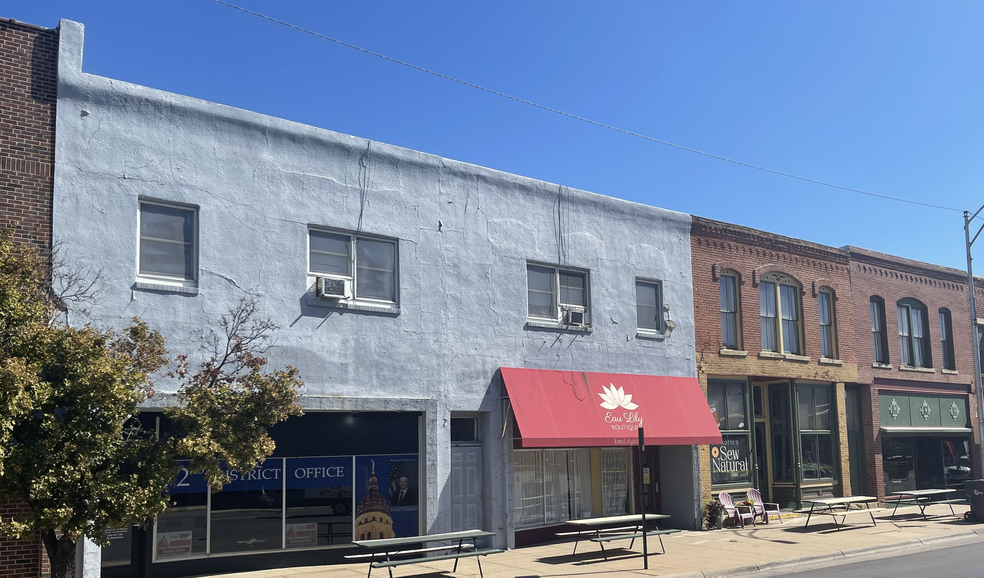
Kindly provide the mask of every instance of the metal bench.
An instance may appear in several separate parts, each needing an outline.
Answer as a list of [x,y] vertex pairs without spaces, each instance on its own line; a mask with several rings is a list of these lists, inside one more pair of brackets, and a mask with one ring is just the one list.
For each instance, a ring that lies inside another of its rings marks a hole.
[[[495,536],[494,532],[478,530],[463,531],[418,536],[352,541],[356,546],[378,550],[368,554],[352,555],[345,558],[369,558],[370,562],[367,578],[371,576],[372,568],[386,568],[392,578],[392,568],[405,565],[427,563],[437,561],[455,559],[452,572],[456,571],[459,558],[474,557],[478,565],[480,576],[484,578],[479,557],[502,552],[502,549],[477,549],[477,539]],[[421,545],[435,542],[453,542],[450,544],[427,547],[406,549],[407,546]],[[445,554],[434,556],[419,556],[428,552],[450,551]],[[401,556],[416,556],[409,558],[393,559]],[[383,556],[386,560],[372,560]],[[471,543],[464,543],[467,539]]]
[[[457,563],[458,559],[469,557],[475,557],[478,564],[480,575],[483,578],[482,568],[478,557],[504,552],[500,549],[480,549],[482,550],[464,551],[457,551],[447,554],[436,556],[431,556],[398,560],[375,561],[370,563],[371,568],[387,568],[392,578],[392,568],[404,565],[423,563],[428,563],[437,561],[454,559],[455,563],[451,573],[456,571]],[[447,546],[448,549],[455,548],[458,546]]]

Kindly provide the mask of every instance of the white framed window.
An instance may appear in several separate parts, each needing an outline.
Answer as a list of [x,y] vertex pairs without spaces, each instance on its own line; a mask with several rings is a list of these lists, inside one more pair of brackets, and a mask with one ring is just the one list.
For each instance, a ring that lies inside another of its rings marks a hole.
[[873,355],[875,363],[885,364],[889,364],[888,344],[885,319],[885,307],[884,300],[878,296],[873,296],[869,299],[873,344]]
[[905,366],[932,368],[932,362],[930,344],[928,333],[928,317],[926,307],[916,299],[906,298],[897,302],[897,309],[898,329],[900,348],[900,363]]
[[800,296],[800,289],[793,279],[783,274],[772,273],[762,276],[759,287],[760,291],[760,312],[762,343],[762,350],[780,353],[801,354]]
[[954,354],[954,348],[952,332],[952,321],[950,311],[946,308],[942,308],[938,310],[939,316],[940,336],[942,355],[943,369],[956,370]]
[[567,325],[589,325],[589,320],[589,280],[587,271],[544,265],[528,264],[528,314],[529,318],[561,322]]
[[834,322],[834,300],[832,291],[826,289],[822,289],[817,293],[818,300],[821,352],[821,357],[833,359],[837,357],[836,348],[836,334]]
[[662,292],[660,282],[636,279],[637,328],[643,332],[659,333],[663,332]]
[[348,284],[349,292],[344,294],[358,300],[367,300],[396,304],[398,295],[398,244],[396,240],[311,227],[308,236],[308,273],[312,276],[340,280]]
[[741,349],[739,337],[740,330],[740,313],[739,308],[740,302],[738,290],[738,279],[735,273],[725,272],[720,277],[719,282],[720,306],[722,337],[722,347],[726,349],[737,350]]
[[193,285],[197,284],[198,264],[198,210],[194,207],[155,201],[141,200],[139,204],[138,225],[138,278],[143,278],[151,281],[177,285]]

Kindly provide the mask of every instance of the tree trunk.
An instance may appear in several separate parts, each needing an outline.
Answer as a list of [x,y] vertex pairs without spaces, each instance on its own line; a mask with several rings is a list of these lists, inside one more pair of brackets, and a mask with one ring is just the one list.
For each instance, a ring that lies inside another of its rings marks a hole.
[[51,568],[51,578],[69,578],[75,557],[76,545],[76,541],[71,540],[68,536],[64,535],[57,537],[54,530],[41,531],[41,537],[48,556]]

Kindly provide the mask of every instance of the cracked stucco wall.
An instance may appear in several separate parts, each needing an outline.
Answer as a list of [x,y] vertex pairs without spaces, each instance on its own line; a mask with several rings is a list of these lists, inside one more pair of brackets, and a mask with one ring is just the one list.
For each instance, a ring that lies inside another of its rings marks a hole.
[[[82,25],[61,21],[54,211],[55,240],[63,243],[69,262],[103,268],[104,291],[91,319],[98,325],[120,327],[137,315],[165,334],[171,353],[195,353],[208,326],[245,296],[256,298],[267,316],[280,326],[270,363],[296,365],[306,383],[303,402],[309,410],[425,411],[421,452],[426,455],[426,530],[439,531],[450,525],[450,413],[487,411],[485,519],[505,546],[510,518],[511,448],[502,441],[502,393],[493,377],[499,366],[684,376],[695,376],[689,216],[552,184],[82,72]],[[399,238],[399,316],[311,307],[306,267],[306,236],[309,224]],[[135,289],[138,200],[141,196],[199,206],[199,291],[197,296]],[[584,334],[527,328],[527,260],[589,269],[593,332]],[[676,330],[663,341],[636,338],[635,277],[661,280]],[[158,389],[173,392],[174,384],[162,380]]]

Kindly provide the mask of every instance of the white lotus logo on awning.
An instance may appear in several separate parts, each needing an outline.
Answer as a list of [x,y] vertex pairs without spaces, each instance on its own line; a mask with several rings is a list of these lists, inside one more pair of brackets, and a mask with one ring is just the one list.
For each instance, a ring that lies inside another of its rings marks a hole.
[[621,407],[628,410],[636,409],[639,406],[631,401],[632,395],[624,393],[623,388],[620,387],[616,388],[614,384],[610,384],[611,388],[603,387],[604,393],[598,394],[604,401],[600,404],[603,408],[611,410]]

